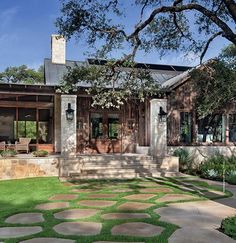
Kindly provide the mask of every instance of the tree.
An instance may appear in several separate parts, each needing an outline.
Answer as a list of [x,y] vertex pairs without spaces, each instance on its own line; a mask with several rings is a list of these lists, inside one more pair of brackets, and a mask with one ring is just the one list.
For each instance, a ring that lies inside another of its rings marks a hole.
[[[117,63],[120,63],[126,60],[133,60],[138,50],[144,50],[145,52],[158,51],[163,55],[168,51],[178,50],[182,50],[187,52],[192,51],[196,53],[201,53],[200,60],[202,61],[204,56],[212,41],[220,36],[226,39],[230,42],[236,45],[236,35],[235,31],[236,15],[236,4],[234,0],[176,0],[172,1],[166,0],[135,0],[131,1],[111,0],[98,0],[94,1],[88,0],[63,0],[63,5],[61,10],[62,16],[56,20],[56,24],[59,29],[60,34],[68,38],[74,35],[79,39],[86,39],[86,41],[91,48],[97,47],[97,56],[103,57],[115,50],[119,49],[124,51],[123,47],[131,50],[122,57]],[[129,26],[129,22],[126,18],[129,14],[125,10],[130,11],[132,9],[127,7],[127,2],[131,3],[133,12],[131,13],[136,24],[132,29]],[[139,8],[139,15],[134,11]]]
[[232,103],[236,102],[236,62],[234,53],[236,53],[236,45],[230,45],[224,49],[218,59],[212,60],[203,65],[199,68],[191,72],[191,76],[193,83],[193,87],[196,94],[195,102],[199,119],[208,116],[213,116],[218,112],[224,112]]
[[26,65],[22,65],[18,67],[8,67],[1,73],[0,74],[0,82],[15,83],[34,84],[39,83],[43,83],[44,81],[44,70],[42,65],[37,71],[33,69],[28,68]]

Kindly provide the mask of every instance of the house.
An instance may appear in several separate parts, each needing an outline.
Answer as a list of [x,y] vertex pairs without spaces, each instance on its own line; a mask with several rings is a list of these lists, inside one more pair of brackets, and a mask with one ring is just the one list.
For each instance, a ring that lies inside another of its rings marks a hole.
[[[236,138],[236,114],[231,110],[225,115],[218,114],[215,118],[216,127],[209,129],[206,135],[204,128],[206,120],[197,120],[192,97],[189,73],[191,67],[167,65],[147,64],[138,63],[140,67],[148,67],[156,81],[167,90],[165,96],[161,98],[151,97],[143,102],[130,101],[119,109],[103,109],[91,107],[92,97],[82,90],[86,88],[86,84],[80,83],[81,89],[77,94],[69,95],[58,93],[58,86],[67,70],[67,66],[84,65],[103,65],[105,61],[89,59],[84,62],[69,61],[65,59],[66,47],[65,40],[56,35],[52,35],[52,58],[44,60],[45,76],[45,85],[32,85],[5,83],[0,83],[0,141],[5,141],[9,146],[21,137],[31,137],[30,150],[46,150],[52,153],[60,154],[64,158],[75,156],[79,154],[130,153],[140,153],[160,157],[164,157],[169,153],[173,152],[176,148],[184,146],[201,159],[217,150],[226,153],[232,152]],[[163,114],[163,118],[167,112],[167,119],[160,119]]]

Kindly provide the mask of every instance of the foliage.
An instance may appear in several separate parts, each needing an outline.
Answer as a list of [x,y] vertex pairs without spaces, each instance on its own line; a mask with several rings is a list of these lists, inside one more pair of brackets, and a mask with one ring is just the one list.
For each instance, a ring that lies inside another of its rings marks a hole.
[[109,61],[104,65],[100,66],[96,65],[86,66],[77,66],[74,68],[68,68],[68,72],[61,83],[60,91],[64,93],[76,92],[79,88],[78,83],[82,82],[87,84],[88,88],[86,88],[87,93],[92,95],[93,101],[92,107],[98,105],[104,108],[112,108],[110,107],[118,108],[124,104],[131,96],[136,99],[140,101],[144,101],[145,97],[151,96],[155,94],[159,91],[159,87],[155,80],[147,69],[135,68],[135,63],[131,62],[127,62],[123,63],[117,67],[115,61]]
[[175,156],[179,157],[179,168],[180,172],[191,174],[192,174],[194,170],[194,166],[193,159],[188,150],[180,148],[181,149],[176,149],[173,154]]
[[232,216],[234,217],[229,217],[223,220],[222,220],[221,224],[221,228],[220,228],[223,232],[224,233],[229,236],[236,240],[236,216]]
[[201,59],[203,58],[211,42],[218,37],[224,38],[232,43],[236,44],[235,24],[236,16],[235,10],[236,6],[235,1],[229,0],[217,1],[219,0],[177,0],[173,1],[165,0],[160,0],[156,1],[152,0],[134,0],[130,1],[108,0],[99,0],[95,1],[87,0],[63,0],[61,11],[62,16],[57,19],[56,24],[61,34],[69,39],[73,36],[87,44],[91,51],[97,50],[96,55],[103,58],[109,54],[114,53],[114,50],[120,50],[123,54],[120,59],[127,59],[135,57],[138,50],[149,52],[157,51],[162,55],[169,51],[182,50],[187,52],[201,53]]
[[227,65],[224,61],[220,60],[216,60],[208,63],[200,68],[195,69],[191,72],[191,76],[193,81],[193,88],[196,95],[195,98],[195,102],[197,110],[198,115],[201,119],[208,115],[212,115],[220,111],[224,111],[224,108],[228,106],[230,103],[235,102],[236,92],[236,69],[233,69]]
[[232,171],[231,170],[229,174],[226,178],[226,181],[230,184],[234,184],[235,186],[236,182],[236,170]]
[[220,54],[220,59],[224,61],[226,65],[232,69],[236,70],[236,45],[232,44],[229,45],[225,48],[222,50],[221,56]]
[[224,156],[219,154],[220,155],[215,155],[208,158],[200,164],[199,169],[200,176],[209,179],[218,180],[222,180],[224,171],[225,171],[226,180],[232,176],[232,171],[236,171],[236,158],[235,156],[227,157]]
[[13,157],[17,154],[15,150],[4,150],[6,151],[2,151],[1,154],[2,157]]
[[34,151],[33,154],[35,157],[44,157],[48,156],[48,151],[44,150],[37,150],[39,151]]
[[18,67],[8,67],[1,73],[0,74],[0,82],[13,83],[19,83],[30,84],[43,83],[44,81],[44,71],[42,65],[36,72],[36,70],[28,68],[26,65],[22,65]]

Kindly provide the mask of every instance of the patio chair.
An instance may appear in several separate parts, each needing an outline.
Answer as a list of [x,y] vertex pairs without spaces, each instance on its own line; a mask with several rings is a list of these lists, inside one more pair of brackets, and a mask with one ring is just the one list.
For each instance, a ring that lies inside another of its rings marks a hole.
[[5,141],[1,142],[0,143],[0,152],[1,150],[5,151],[6,149],[6,145]]
[[21,151],[27,151],[25,152],[29,153],[29,144],[31,140],[31,138],[19,138],[19,142],[16,141],[15,144],[15,150],[16,152]]

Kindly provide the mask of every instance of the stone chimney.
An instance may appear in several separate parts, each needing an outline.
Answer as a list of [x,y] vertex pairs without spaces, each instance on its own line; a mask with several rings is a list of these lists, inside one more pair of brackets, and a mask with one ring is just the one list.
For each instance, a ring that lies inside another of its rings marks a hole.
[[65,64],[66,62],[66,42],[65,38],[59,35],[55,34],[54,33],[51,37],[51,55],[52,63],[57,64]]

